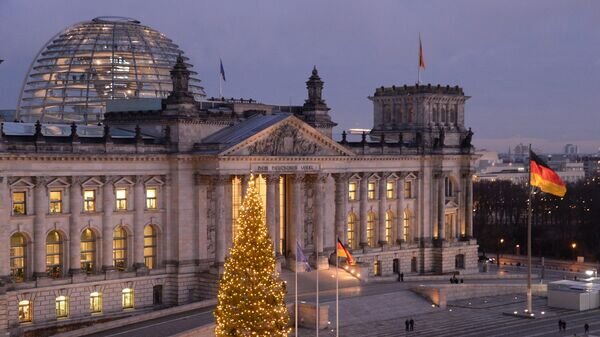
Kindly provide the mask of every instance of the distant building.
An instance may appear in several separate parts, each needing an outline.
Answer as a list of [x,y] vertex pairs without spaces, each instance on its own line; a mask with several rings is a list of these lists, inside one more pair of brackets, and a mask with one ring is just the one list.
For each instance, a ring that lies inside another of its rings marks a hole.
[[564,154],[569,155],[576,155],[579,153],[577,145],[571,144],[566,144],[564,147]]

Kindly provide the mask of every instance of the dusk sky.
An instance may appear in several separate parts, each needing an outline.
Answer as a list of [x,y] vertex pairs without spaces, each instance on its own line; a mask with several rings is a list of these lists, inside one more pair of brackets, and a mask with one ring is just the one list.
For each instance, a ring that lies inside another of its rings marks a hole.
[[463,87],[466,94],[472,97],[466,105],[466,124],[475,131],[474,142],[476,146],[503,151],[521,141],[547,151],[561,151],[564,143],[575,143],[584,152],[597,152],[600,144],[600,1],[588,0],[483,1],[479,0],[428,1],[422,0],[356,1],[352,0],[254,1],[132,1],[0,0],[0,58],[5,60],[0,66],[0,109],[15,108],[23,79],[36,53],[52,36],[72,24],[105,15],[133,17],[165,34],[181,47],[198,73],[209,96],[217,96],[219,56],[223,59],[227,80],[224,86],[225,97],[252,98],[267,103],[301,105],[306,97],[305,83],[314,64],[325,82],[324,96],[337,123],[336,134],[344,128],[372,126],[372,104],[367,98],[379,86],[414,84],[417,76],[419,31],[422,36],[426,66],[421,82]]

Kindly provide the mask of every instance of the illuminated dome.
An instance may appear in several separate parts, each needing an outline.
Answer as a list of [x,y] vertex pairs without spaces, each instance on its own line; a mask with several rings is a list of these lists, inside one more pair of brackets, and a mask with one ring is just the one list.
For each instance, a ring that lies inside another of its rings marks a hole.
[[[106,101],[114,99],[147,98],[166,98],[172,89],[170,71],[175,64],[178,55],[183,53],[178,46],[163,34],[133,19],[117,17],[99,17],[89,21],[74,25],[59,33],[43,46],[30,67],[19,98],[17,118],[27,122],[73,122],[95,124],[103,119]],[[196,101],[205,95],[200,84],[200,80],[193,78],[196,73],[192,71],[189,86]]]

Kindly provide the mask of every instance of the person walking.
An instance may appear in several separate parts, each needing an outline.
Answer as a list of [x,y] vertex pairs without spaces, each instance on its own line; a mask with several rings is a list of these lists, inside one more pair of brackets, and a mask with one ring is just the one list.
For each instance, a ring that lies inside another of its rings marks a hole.
[[405,331],[407,331],[408,333],[409,329],[409,321],[407,318],[405,321]]
[[563,331],[566,331],[567,324],[566,321],[563,321]]
[[411,318],[409,322],[410,326],[410,331],[413,331],[414,329],[414,320]]
[[586,322],[584,325],[584,331],[586,335],[587,336],[589,332],[589,324]]
[[559,318],[558,323],[559,332],[562,331],[562,324],[563,322],[561,318],[560,320]]

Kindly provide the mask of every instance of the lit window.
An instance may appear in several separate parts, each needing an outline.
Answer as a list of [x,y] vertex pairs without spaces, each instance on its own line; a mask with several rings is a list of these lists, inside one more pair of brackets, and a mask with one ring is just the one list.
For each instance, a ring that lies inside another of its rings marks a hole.
[[13,192],[12,194],[13,210],[13,214],[16,215],[25,215],[26,213],[26,192]]
[[388,181],[386,185],[386,198],[389,199],[393,199],[394,197],[394,186],[395,182],[393,181]]
[[90,295],[90,312],[93,313],[101,313],[102,311],[102,294],[98,292],[92,292]]
[[94,190],[84,190],[84,211],[87,212],[95,212],[96,210],[96,191]]
[[32,322],[33,318],[33,313],[32,302],[28,300],[20,300],[18,304],[18,314],[19,322],[21,323],[28,322]]
[[62,213],[62,191],[50,191],[50,212],[51,214],[58,213]]
[[391,211],[387,211],[385,217],[385,234],[386,242],[390,244],[392,243],[392,229],[393,215]]
[[56,309],[56,317],[59,318],[65,318],[69,316],[69,311],[68,298],[65,296],[58,296],[56,299],[55,303]]
[[86,228],[83,232],[81,236],[80,247],[81,261],[80,259],[81,268],[85,273],[89,274],[93,272],[95,268],[96,244],[96,237],[94,232],[90,229]]
[[127,309],[134,308],[134,294],[133,289],[129,288],[126,288],[122,290],[122,307],[123,309]]
[[155,188],[147,188],[146,191],[146,208],[149,209],[157,209],[157,189]]
[[409,235],[409,215],[407,211],[404,212],[403,222],[403,226],[404,230],[403,236],[404,241],[408,241]]
[[10,239],[11,246],[10,249],[10,259],[11,277],[17,282],[21,282],[25,279],[26,263],[26,241],[24,236],[20,233],[15,233],[17,234],[12,235]]
[[405,181],[404,186],[404,197],[407,198],[412,198],[412,181]]
[[357,183],[355,182],[350,182],[349,185],[349,201],[353,201],[357,200]]
[[62,244],[63,244],[61,235],[57,231],[53,231],[48,234],[46,242],[46,268],[47,272],[50,277],[57,278],[61,276],[62,270]]
[[356,239],[355,235],[356,231],[356,215],[352,212],[348,214],[347,222],[348,220],[347,227],[347,234],[348,238],[347,244],[348,242],[348,247],[352,249],[356,248]]
[[368,185],[368,199],[370,200],[374,200],[376,195],[376,186],[375,182],[369,182]]
[[373,212],[369,212],[367,218],[367,241],[369,246],[371,247],[375,247],[376,243],[375,232],[375,215]]
[[156,231],[152,225],[148,225],[144,227],[144,256],[145,264],[148,269],[152,269],[156,267],[156,241],[157,243]]
[[116,189],[116,209],[119,210],[127,210],[127,190],[125,189]]
[[120,226],[114,230],[113,235],[113,264],[116,269],[122,271],[126,270],[127,264],[127,233],[124,228]]

